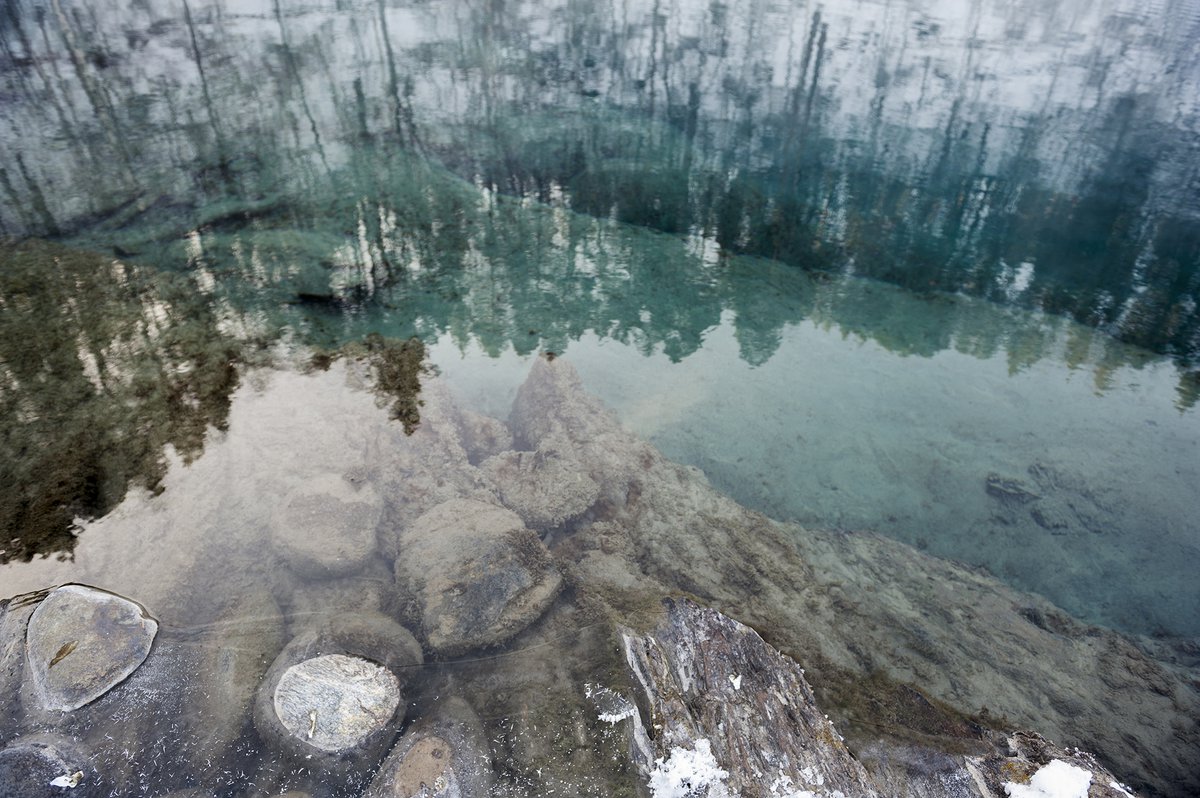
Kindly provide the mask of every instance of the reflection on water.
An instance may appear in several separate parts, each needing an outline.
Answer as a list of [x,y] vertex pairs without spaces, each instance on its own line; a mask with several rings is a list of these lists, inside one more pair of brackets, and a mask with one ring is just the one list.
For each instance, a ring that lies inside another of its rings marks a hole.
[[130,480],[154,488],[165,472],[164,446],[169,445],[188,461],[200,451],[208,427],[223,430],[243,348],[191,282],[179,275],[163,275],[109,258],[34,241],[19,243],[6,242],[0,275],[0,520],[0,563],[74,549],[75,520],[103,514],[120,502]]
[[[365,547],[350,578],[311,580],[270,535],[278,506],[310,477],[384,497],[390,529],[406,529],[419,508],[466,496],[518,505],[531,469],[577,478],[560,439],[530,457],[501,422],[537,352],[565,353],[627,425],[746,505],[817,528],[875,529],[937,555],[975,562],[1091,621],[1166,637],[1197,634],[1197,400],[1200,396],[1200,161],[1197,156],[1200,12],[1194,0],[1031,3],[826,2],[429,3],[377,0],[221,2],[14,0],[0,12],[0,235],[49,237],[59,243],[6,243],[0,253],[0,515],[6,592],[86,577],[152,605],[173,631],[159,686],[186,671],[224,683],[226,704],[241,707],[280,644],[330,607],[414,620],[411,598],[397,599],[389,544]],[[782,636],[816,607],[847,609],[841,574],[875,601],[857,640],[788,638],[797,651],[820,642],[839,668],[930,682],[965,712],[1001,696],[1029,720],[1073,735],[1077,693],[1111,702],[1086,717],[1108,752],[1135,750],[1144,783],[1182,794],[1189,765],[1169,724],[1195,722],[1185,701],[1154,717],[1117,704],[1130,687],[1107,670],[1114,696],[1089,692],[1090,670],[1023,675],[1046,694],[1014,694],[976,651],[948,664],[957,615],[933,638],[926,612],[876,598],[884,563],[911,563],[961,587],[962,572],[871,536],[797,535],[798,545],[867,547],[824,553],[822,582],[754,537],[691,537],[665,523],[622,538],[620,503],[587,494],[589,515],[547,535],[559,556],[631,591],[687,590],[752,612],[771,587],[755,582],[754,560],[795,593],[757,618]],[[510,765],[507,795],[631,789],[627,772],[584,783],[553,746],[583,727],[579,757],[599,770],[617,743],[564,691],[612,665],[601,634],[575,659],[555,653],[432,668],[417,697],[419,717],[450,685],[466,691]],[[240,717],[223,717],[221,793],[311,785],[312,775],[264,754]],[[988,584],[1012,637],[1051,634],[1070,662],[1093,662],[1082,630],[1051,607]],[[272,339],[312,360],[313,374],[254,372],[237,430],[223,435],[240,365]],[[571,595],[528,642],[575,641],[596,607]],[[245,659],[213,661],[192,636],[246,627]],[[469,406],[452,414],[438,395],[416,398],[425,354]],[[164,741],[206,739],[196,727],[144,728],[124,717],[130,736]],[[183,718],[208,718],[217,700],[196,692],[174,697]],[[184,754],[138,776],[174,770],[197,782],[201,760]],[[1122,711],[1146,721],[1135,746],[1116,738]],[[369,383],[387,392],[394,424],[370,406]],[[629,459],[596,457],[619,474],[646,451],[627,441]],[[1142,656],[1112,635],[1106,663]],[[20,559],[74,548],[78,562]],[[75,540],[72,523],[114,509]],[[893,668],[872,651],[917,652]],[[168,501],[132,490],[128,483],[166,488]],[[647,501],[637,523],[668,510]],[[519,703],[549,686],[532,713]],[[115,792],[158,789],[114,781]]]
[[[432,155],[475,183],[706,241],[710,249],[769,257],[803,267],[866,274],[919,291],[950,290],[1061,312],[1190,363],[1197,351],[1198,169],[1194,155],[1200,13],[1192,1],[1148,8],[1132,2],[922,5],[898,0],[808,7],[753,0],[711,4],[669,2],[577,5],[359,2],[291,9],[277,2],[222,4],[102,4],[88,9],[26,0],[8,5],[3,33],[9,113],[0,219],[8,232],[100,229],[105,239],[173,217],[160,236],[253,217],[313,196],[344,202],[337,233],[350,236],[393,223],[446,221],[454,211],[407,219],[408,203],[384,203],[363,143]],[[399,218],[375,218],[381,204]]]

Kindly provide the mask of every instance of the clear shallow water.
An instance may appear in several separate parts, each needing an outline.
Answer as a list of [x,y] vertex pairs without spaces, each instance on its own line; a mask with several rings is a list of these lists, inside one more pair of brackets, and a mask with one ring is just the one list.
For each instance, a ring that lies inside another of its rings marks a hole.
[[[983,358],[949,348],[927,357],[905,356],[817,319],[798,322],[781,330],[779,348],[766,362],[753,366],[740,357],[735,319],[729,313],[705,332],[701,349],[675,365],[661,352],[635,357],[628,346],[587,333],[565,351],[593,391],[610,403],[627,425],[674,459],[700,467],[717,486],[748,507],[808,525],[880,531],[933,554],[984,566],[1012,585],[1043,594],[1079,618],[1140,634],[1196,635],[1200,599],[1194,580],[1197,552],[1193,486],[1200,477],[1200,423],[1194,413],[1181,413],[1172,403],[1175,372],[1169,363],[1069,369],[1061,359],[1070,337],[1092,338],[1090,331],[1020,313],[1019,324],[1027,330],[1045,324],[1046,359],[1016,370],[1009,352]],[[528,359],[512,353],[488,363],[475,346],[462,355],[451,341],[444,339],[430,351],[449,382],[486,412],[503,412],[528,368]],[[987,490],[989,476],[1019,479],[1041,499],[1015,510]],[[893,295],[894,310],[928,317],[928,301]],[[963,317],[986,321],[1010,314],[965,302]],[[892,287],[868,284],[829,289],[897,294]],[[978,331],[963,323],[955,334],[967,339]]]
[[[113,281],[74,278],[71,256],[43,252],[27,263],[5,254],[3,396],[10,420],[4,483],[24,486],[6,519],[46,516],[30,496],[87,516],[116,506],[128,481],[163,479],[160,444],[202,459],[204,427],[225,428],[237,376],[272,348],[337,347],[371,333],[423,339],[434,365],[469,406],[502,419],[537,352],[564,353],[628,427],[747,506],[814,527],[877,530],[937,555],[983,565],[1008,583],[1043,595],[1078,617],[1139,635],[1200,635],[1200,531],[1194,486],[1200,483],[1199,161],[1197,154],[1196,4],[793,4],[750,2],[723,4],[326,4],[13,3],[3,19],[0,233],[48,237],[93,256],[81,269],[113,268]],[[120,557],[95,543],[104,519],[81,534],[77,570],[51,559],[1,566],[5,594],[78,573],[117,577]],[[46,459],[25,459],[44,437],[47,452],[83,452],[62,496],[43,492]],[[165,532],[159,538],[185,572],[194,553]],[[240,543],[221,555],[249,561],[259,550]],[[77,545],[61,534],[39,552]],[[292,409],[299,428],[321,415]],[[210,502],[201,484],[186,495]]]

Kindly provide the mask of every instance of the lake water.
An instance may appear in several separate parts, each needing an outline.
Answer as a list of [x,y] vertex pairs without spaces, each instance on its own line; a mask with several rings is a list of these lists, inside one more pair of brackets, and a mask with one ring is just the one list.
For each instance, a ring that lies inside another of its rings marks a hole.
[[[427,361],[464,408],[503,420],[533,364],[546,353],[565,358],[626,427],[748,508],[811,528],[877,532],[931,555],[972,564],[1088,623],[1183,648],[1200,635],[1200,57],[1200,3],[1180,2],[814,2],[643,0],[586,3],[227,0],[223,2],[16,0],[0,16],[0,234],[10,236],[0,263],[0,401],[4,410],[1,595],[77,578],[124,580],[116,548],[88,542],[137,513],[200,498],[209,448],[240,446],[237,422],[270,426],[275,416],[244,398],[263,371],[380,336],[423,341]],[[313,395],[313,407],[353,415],[364,400]],[[303,397],[272,398],[305,437]],[[156,499],[134,490],[113,521],[129,484],[164,488]],[[158,545],[188,549],[164,531]]]

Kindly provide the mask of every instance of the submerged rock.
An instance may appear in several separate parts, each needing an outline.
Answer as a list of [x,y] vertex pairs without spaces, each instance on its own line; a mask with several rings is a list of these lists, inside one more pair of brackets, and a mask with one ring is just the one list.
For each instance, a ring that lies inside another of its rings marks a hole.
[[534,363],[513,404],[509,422],[517,447],[536,451],[547,447],[556,452],[568,452],[599,487],[599,497],[619,506],[626,501],[629,484],[647,464],[653,449],[622,429],[615,416],[597,399],[584,391],[579,377],[572,366],[561,358],[539,358]]
[[309,479],[288,497],[274,518],[272,528],[272,544],[282,553],[296,572],[309,577],[326,578],[348,575],[359,571],[374,553],[377,545],[376,531],[382,514],[382,502],[370,485],[355,486],[339,475],[328,474]]
[[512,435],[507,426],[502,421],[464,409],[458,409],[456,417],[461,444],[472,463],[477,464],[496,454],[510,450],[513,445]]
[[92,767],[78,745],[73,741],[46,735],[36,735],[16,740],[0,751],[0,796],[7,798],[46,798],[68,794],[75,798],[85,798],[98,794],[91,777]]
[[327,653],[290,666],[282,675],[274,692],[274,709],[280,722],[292,736],[326,752],[337,752],[359,745],[365,738],[379,731],[390,722],[401,700],[399,680],[385,668],[358,657]]
[[466,498],[484,502],[496,502],[496,497],[484,476],[472,463],[459,432],[461,414],[444,384],[436,379],[428,379],[422,384],[422,423],[409,435],[394,424],[380,430],[376,438],[368,443],[366,455],[370,477],[384,499],[384,519],[379,532],[380,551],[388,560],[395,560],[402,547],[399,537],[418,517],[444,502]]
[[497,494],[505,506],[517,513],[529,527],[540,531],[551,530],[587,511],[599,498],[600,488],[582,464],[569,454],[568,447],[543,446],[535,452],[509,451],[493,456],[481,464],[480,468],[493,484]]
[[[1200,791],[1200,692],[1183,671],[1151,659],[1140,646],[1118,633],[1071,620],[1043,599],[1014,590],[979,569],[931,557],[905,544],[875,534],[807,529],[775,521],[741,506],[713,488],[699,470],[679,466],[626,430],[599,401],[585,394],[568,361],[537,361],[517,396],[510,422],[518,445],[529,449],[560,433],[570,438],[575,455],[602,488],[601,498],[580,524],[553,542],[556,559],[569,563],[578,582],[614,606],[640,613],[655,597],[683,591],[715,606],[736,607],[739,618],[756,629],[770,630],[772,644],[795,656],[814,675],[817,692],[854,746],[864,747],[885,736],[907,739],[957,739],[972,716],[999,718],[1093,751],[1151,794],[1184,796]],[[1065,619],[1039,625],[1038,618]]]
[[321,624],[301,632],[278,654],[260,685],[253,713],[254,726],[267,746],[295,760],[325,778],[341,779],[348,785],[362,785],[390,745],[405,716],[404,687],[423,660],[419,644],[406,629],[385,616],[358,613],[326,617]]
[[489,753],[481,724],[468,704],[460,698],[455,697],[442,702],[435,713],[416,722],[403,736],[386,759],[366,792],[363,798],[486,798],[490,796],[493,781]]
[[159,626],[139,605],[111,593],[80,585],[67,585],[51,591],[33,613],[29,621],[26,639],[27,663],[36,693],[43,707],[49,710],[70,711],[90,703],[107,692],[135,671],[146,658]]
[[232,749],[249,721],[258,686],[271,662],[284,645],[283,618],[272,596],[264,590],[240,598],[218,616],[210,633],[194,641],[195,675],[181,691],[183,723],[186,729],[186,758],[197,764],[204,762],[221,763],[234,756]]
[[41,594],[27,594],[0,601],[0,718],[8,717],[18,701],[25,668],[25,641],[28,622],[41,597]]
[[399,553],[394,566],[399,587],[414,598],[425,638],[431,650],[445,657],[503,643],[541,616],[557,594],[563,581],[548,552],[536,535],[526,527],[519,516],[504,508],[477,501],[461,499],[439,504],[399,534]]

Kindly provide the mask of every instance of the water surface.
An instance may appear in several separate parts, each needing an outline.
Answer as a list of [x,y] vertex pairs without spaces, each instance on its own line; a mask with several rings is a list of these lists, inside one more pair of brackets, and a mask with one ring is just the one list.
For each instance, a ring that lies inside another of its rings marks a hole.
[[[217,2],[17,0],[0,15],[0,234],[13,237],[0,256],[0,397],[4,411],[2,594],[33,588],[70,570],[52,558],[78,553],[80,573],[117,574],[97,536],[131,484],[130,507],[154,506],[138,487],[172,490],[170,474],[225,440],[231,396],[254,366],[416,340],[465,406],[501,419],[538,354],[566,356],[627,426],[746,506],[814,528],[879,531],[932,554],[975,564],[1091,623],[1167,640],[1200,636],[1200,415],[1200,7],[1194,2],[813,2],[640,0],[630,3]],[[298,424],[362,396],[288,399]],[[157,553],[149,536],[145,553],[187,569],[190,548]],[[200,513],[210,500],[192,477],[188,495]],[[228,557],[256,555],[232,542]]]

